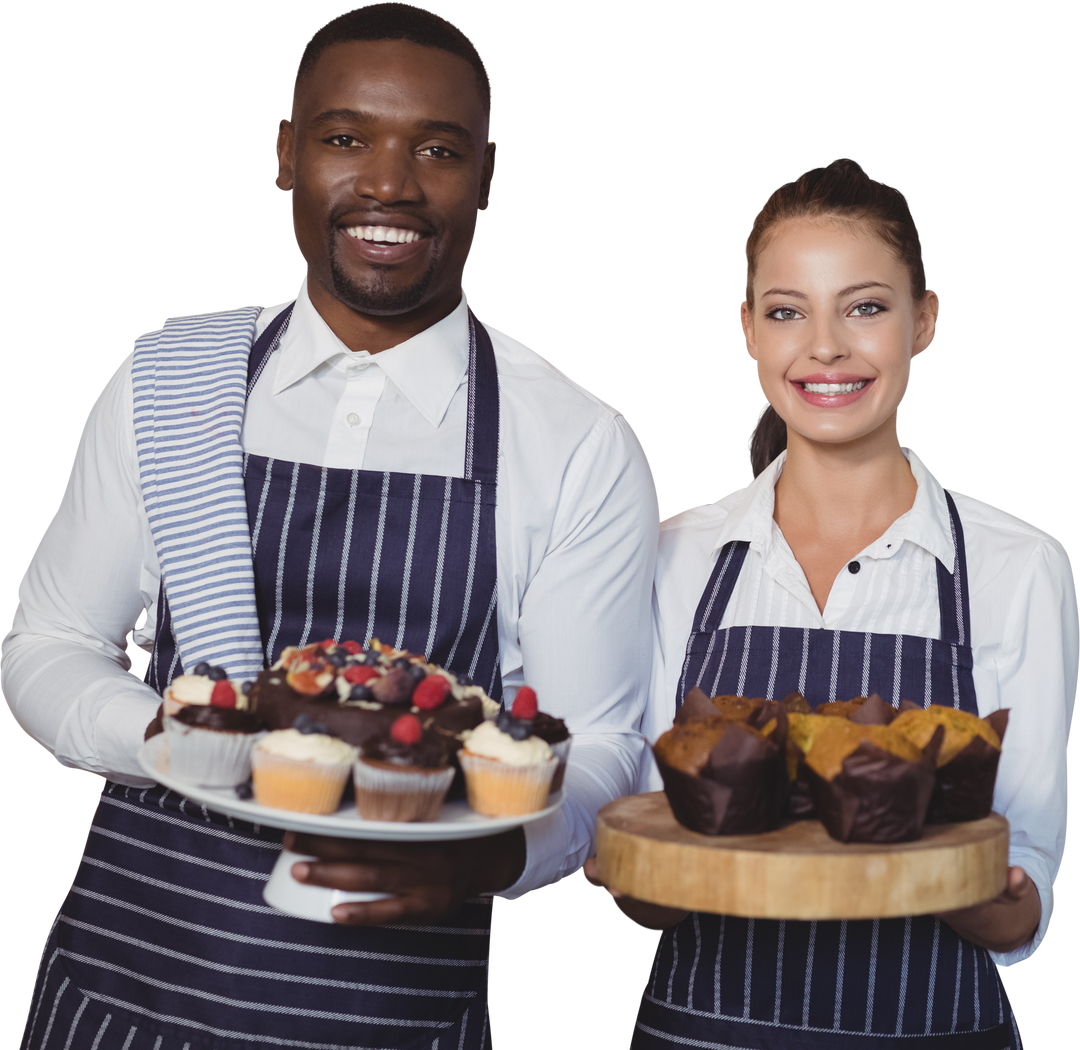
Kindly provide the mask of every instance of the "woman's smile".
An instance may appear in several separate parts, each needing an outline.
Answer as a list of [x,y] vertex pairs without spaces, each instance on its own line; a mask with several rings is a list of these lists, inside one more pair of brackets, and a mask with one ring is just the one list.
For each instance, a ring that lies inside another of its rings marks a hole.
[[811,405],[827,408],[843,407],[859,400],[875,381],[869,377],[830,372],[813,374],[789,381],[802,397],[805,402]]

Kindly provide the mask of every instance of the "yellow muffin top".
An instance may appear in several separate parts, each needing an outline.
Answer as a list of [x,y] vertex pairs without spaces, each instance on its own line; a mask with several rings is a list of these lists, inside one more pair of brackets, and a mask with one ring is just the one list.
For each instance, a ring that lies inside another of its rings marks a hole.
[[921,749],[925,748],[937,727],[941,725],[945,727],[945,736],[936,762],[939,768],[954,758],[974,737],[979,736],[997,750],[1001,748],[1000,738],[991,725],[975,715],[950,707],[932,705],[925,709],[903,711],[891,724],[891,728],[899,732]]
[[791,730],[793,740],[806,742],[806,748],[801,742],[797,745],[804,750],[807,764],[824,779],[831,781],[841,772],[843,761],[856,750],[863,740],[869,740],[879,748],[908,761],[919,761],[922,751],[903,734],[895,732],[891,726],[857,724],[841,718],[816,715],[812,716],[791,716],[791,721],[814,719],[812,723]]

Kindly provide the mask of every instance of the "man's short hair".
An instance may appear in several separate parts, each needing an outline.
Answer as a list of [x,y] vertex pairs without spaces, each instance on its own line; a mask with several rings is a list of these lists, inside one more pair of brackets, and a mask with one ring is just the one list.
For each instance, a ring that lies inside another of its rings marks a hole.
[[296,81],[297,88],[313,68],[323,51],[336,44],[358,41],[405,40],[423,46],[440,49],[462,58],[472,66],[475,73],[478,91],[485,113],[490,112],[490,84],[482,60],[470,40],[455,26],[431,12],[404,3],[381,3],[364,7],[339,16],[320,29],[307,45],[300,61]]

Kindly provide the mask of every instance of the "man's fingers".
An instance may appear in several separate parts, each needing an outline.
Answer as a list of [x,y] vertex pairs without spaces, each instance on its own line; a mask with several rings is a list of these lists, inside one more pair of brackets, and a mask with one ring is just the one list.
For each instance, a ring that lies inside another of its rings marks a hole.
[[410,869],[395,865],[372,865],[349,862],[305,861],[294,864],[292,870],[293,877],[301,883],[348,891],[371,891],[394,892],[417,884],[416,873]]
[[406,844],[341,838],[301,833],[292,833],[292,844],[286,847],[296,852],[315,856],[324,861],[333,862],[412,864],[423,866],[429,853],[428,844]]
[[404,896],[379,901],[367,902],[358,902],[336,905],[331,913],[336,923],[347,925],[381,925],[397,923],[403,920],[425,915],[426,907],[424,902],[415,898]]

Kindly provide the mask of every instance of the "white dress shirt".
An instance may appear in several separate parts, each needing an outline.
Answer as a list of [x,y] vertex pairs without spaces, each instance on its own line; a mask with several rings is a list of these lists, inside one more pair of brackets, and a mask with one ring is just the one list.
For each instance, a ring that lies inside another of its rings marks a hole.
[[[652,699],[642,731],[651,742],[672,725],[677,687],[696,609],[721,547],[733,540],[749,541],[749,549],[721,623],[721,628],[756,625],[940,637],[936,560],[952,570],[954,550],[944,489],[911,451],[904,449],[918,487],[914,505],[858,556],[861,572],[839,571],[823,611],[819,611],[803,572],[774,519],[774,490],[786,456],[781,456],[748,487],[712,505],[695,508],[662,523],[654,594],[655,648]],[[1063,548],[1052,538],[1016,518],[967,497],[952,492],[965,535],[975,686],[980,715],[1007,707],[1010,716],[995,787],[994,808],[1011,822],[1010,864],[1023,867],[1036,884],[1042,903],[1042,918],[1033,942],[1011,953],[993,954],[1004,965],[1028,957],[1044,936],[1053,906],[1052,886],[1064,848],[1066,813],[1066,744],[1077,682],[1078,643],[1077,608],[1071,568]],[[659,778],[650,755],[644,763],[640,790],[658,790]]]
[[[499,644],[503,682],[511,690],[526,681],[537,690],[542,709],[566,720],[574,736],[564,806],[554,817],[528,825],[526,870],[507,896],[514,896],[573,872],[591,852],[598,808],[632,791],[642,746],[637,729],[644,709],[650,672],[650,596],[658,514],[651,474],[637,440],[623,418],[522,345],[490,329],[500,382],[500,439],[496,521]],[[132,419],[131,357],[112,378],[88,419],[65,497],[24,578],[14,627],[4,643],[3,689],[18,722],[65,764],[106,774],[126,784],[146,784],[134,757],[160,698],[128,672],[125,637],[139,623],[134,639],[145,648],[152,646],[160,573],[141,493]],[[330,467],[462,476],[466,435],[468,326],[466,302],[421,334],[376,355],[349,351],[325,323],[302,288],[287,330],[248,399],[241,444],[248,453]],[[262,311],[259,333],[283,307]]]

